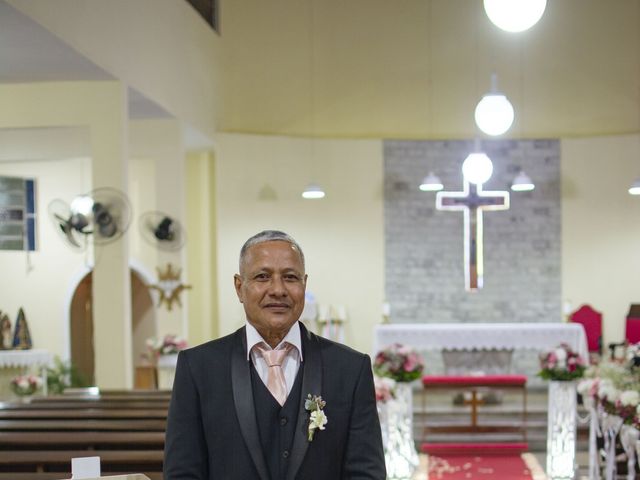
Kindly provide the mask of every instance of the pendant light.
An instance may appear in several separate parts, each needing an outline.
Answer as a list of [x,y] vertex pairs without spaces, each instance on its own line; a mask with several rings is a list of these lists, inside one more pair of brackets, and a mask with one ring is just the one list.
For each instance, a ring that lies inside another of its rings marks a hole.
[[633,182],[633,183],[628,190],[628,193],[632,195],[640,195],[640,177]]
[[[315,148],[315,83],[314,79],[315,69],[315,48],[314,33],[315,17],[314,0],[310,0],[310,12],[309,19],[310,23],[309,32],[309,98],[311,131],[310,132],[310,160],[313,167],[316,155]],[[318,183],[311,181],[305,188],[301,195],[303,199],[321,199],[325,197],[325,191]]]
[[516,175],[511,185],[511,190],[518,192],[527,191],[531,191],[535,189],[535,185],[529,176],[522,170]]
[[489,93],[485,94],[476,107],[475,112],[475,118],[476,124],[481,131],[492,136],[496,136],[504,134],[512,126],[514,119],[514,110],[512,105],[506,96],[497,90],[497,76],[494,72],[491,77],[491,88]]
[[420,191],[431,192],[439,191],[443,189],[443,185],[439,177],[432,172],[429,172],[427,176],[423,180],[419,187]]
[[493,165],[491,159],[482,151],[479,139],[475,139],[474,151],[467,156],[462,165],[462,172],[465,179],[476,185],[485,183],[492,176],[493,170]]
[[325,197],[325,193],[321,186],[316,183],[311,182],[307,185],[302,193],[302,197],[305,199],[320,199]]
[[546,0],[484,0],[484,8],[487,15],[493,24],[503,30],[515,33],[524,31],[530,28],[538,22],[544,13],[547,2]]

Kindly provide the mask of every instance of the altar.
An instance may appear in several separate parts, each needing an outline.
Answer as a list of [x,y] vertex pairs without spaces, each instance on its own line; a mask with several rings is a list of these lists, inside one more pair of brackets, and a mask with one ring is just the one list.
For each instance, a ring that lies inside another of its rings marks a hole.
[[573,323],[464,323],[447,324],[437,323],[427,324],[418,323],[414,324],[385,324],[376,326],[374,336],[373,355],[390,344],[397,343],[408,345],[421,352],[473,352],[470,361],[477,363],[478,355],[486,355],[487,351],[504,356],[503,361],[508,369],[510,366],[510,352],[523,350],[537,353],[552,349],[561,343],[566,343],[585,360],[589,358],[585,331],[582,325]]
[[43,380],[43,394],[47,395],[46,368],[52,364],[53,359],[53,355],[48,351],[40,349],[30,349],[28,350],[4,350],[0,351],[0,399],[8,399],[13,397],[10,387],[11,379],[17,375],[21,375],[32,369],[39,370]]

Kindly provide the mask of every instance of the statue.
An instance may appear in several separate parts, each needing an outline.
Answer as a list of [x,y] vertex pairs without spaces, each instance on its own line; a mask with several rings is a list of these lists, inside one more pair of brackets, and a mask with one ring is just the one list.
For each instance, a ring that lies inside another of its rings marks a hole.
[[13,348],[23,350],[32,349],[32,342],[26,319],[24,312],[22,308],[20,308],[18,314],[15,327],[13,341]]
[[11,323],[9,318],[7,314],[0,312],[0,350],[9,350],[13,348],[12,334]]

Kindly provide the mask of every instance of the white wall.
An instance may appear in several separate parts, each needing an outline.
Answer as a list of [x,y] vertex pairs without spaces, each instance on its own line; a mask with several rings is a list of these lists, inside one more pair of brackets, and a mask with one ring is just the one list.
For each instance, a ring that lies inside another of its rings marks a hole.
[[19,307],[24,309],[32,337],[34,348],[45,349],[64,358],[68,358],[69,338],[68,307],[74,288],[88,270],[87,264],[88,256],[72,250],[55,229],[47,213],[48,204],[55,198],[69,199],[70,192],[77,194],[90,190],[91,163],[89,158],[68,158],[44,161],[5,161],[0,163],[0,175],[30,177],[36,178],[37,232],[37,252],[0,251],[0,309],[8,314],[14,327]]
[[[313,293],[320,304],[344,305],[347,312],[346,343],[362,351],[370,352],[373,339],[371,326],[381,321],[381,305],[384,299],[382,169],[382,144],[376,140],[317,140],[315,144],[303,139],[224,134],[217,137],[216,164],[218,264],[220,335],[229,333],[244,324],[244,315],[233,288],[233,274],[237,272],[239,250],[246,239],[264,229],[281,229],[292,235],[301,245],[305,253],[309,278],[307,290]],[[305,185],[312,180],[319,182],[328,195],[322,200],[303,200],[300,195]],[[269,191],[276,197],[270,198]]]
[[562,140],[561,150],[562,198],[562,279],[563,299],[575,310],[585,302],[603,313],[604,344],[622,341],[624,337],[624,319],[631,303],[640,303],[640,283],[637,276],[640,271],[640,197],[628,195],[627,189],[640,174],[640,137],[635,135]]

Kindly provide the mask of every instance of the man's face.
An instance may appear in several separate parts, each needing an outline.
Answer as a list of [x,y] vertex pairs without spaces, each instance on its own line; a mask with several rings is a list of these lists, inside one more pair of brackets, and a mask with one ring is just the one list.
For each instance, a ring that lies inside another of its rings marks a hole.
[[240,274],[234,275],[234,283],[239,300],[243,304],[247,319],[267,341],[276,338],[282,339],[294,323],[299,319],[304,306],[306,282],[306,277],[299,252],[293,245],[284,241],[270,241],[257,244],[249,248],[240,267]]

